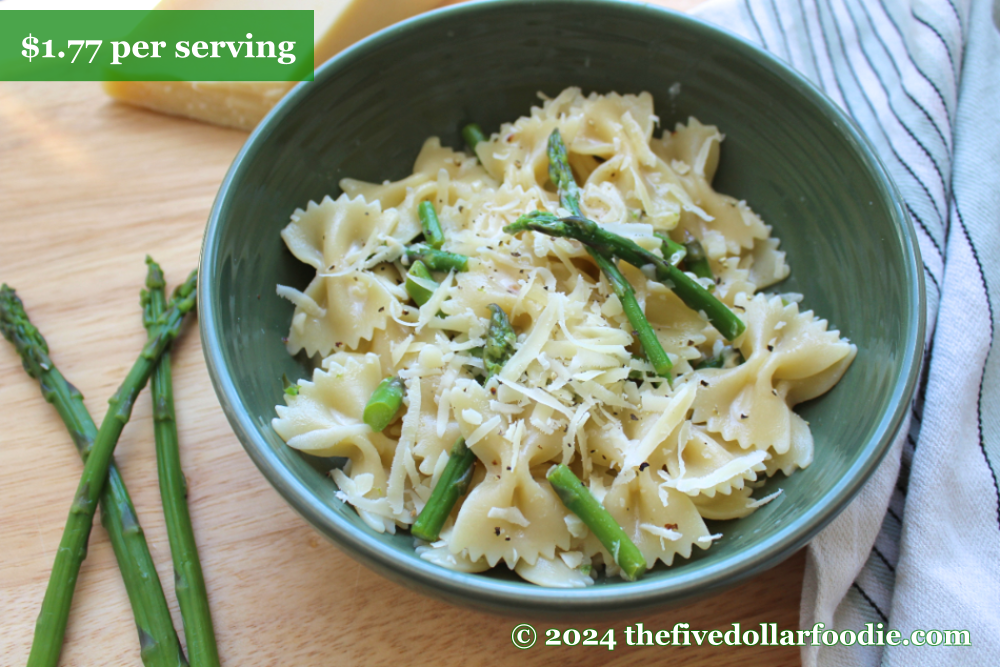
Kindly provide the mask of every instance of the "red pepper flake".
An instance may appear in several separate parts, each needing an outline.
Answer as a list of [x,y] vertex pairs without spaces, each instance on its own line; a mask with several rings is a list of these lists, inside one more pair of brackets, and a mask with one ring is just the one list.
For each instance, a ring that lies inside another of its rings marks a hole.
[[678,524],[674,523],[666,523],[668,524],[664,524],[664,528],[670,530],[677,530],[678,528]]

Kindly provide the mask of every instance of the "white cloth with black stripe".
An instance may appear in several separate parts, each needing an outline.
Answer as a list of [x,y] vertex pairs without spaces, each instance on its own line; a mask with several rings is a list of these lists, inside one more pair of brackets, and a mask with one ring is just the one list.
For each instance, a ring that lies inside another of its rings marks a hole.
[[845,512],[809,544],[800,619],[802,629],[821,621],[834,630],[861,630],[867,622],[898,630],[905,639],[915,630],[969,630],[971,646],[805,647],[801,656],[806,667],[889,665],[1000,665],[1000,502],[997,481],[1000,464],[1000,348],[992,344],[1000,312],[1000,31],[999,0],[905,0],[715,0],[693,12],[765,48],[807,76],[859,123],[879,152],[902,193],[919,238],[927,285],[928,321],[925,362],[909,423],[876,474]]

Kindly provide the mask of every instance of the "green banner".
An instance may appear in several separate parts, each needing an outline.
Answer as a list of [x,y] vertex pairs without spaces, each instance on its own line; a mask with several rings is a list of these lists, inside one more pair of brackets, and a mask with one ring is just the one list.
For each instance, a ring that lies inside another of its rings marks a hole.
[[188,10],[162,11],[92,10],[0,10],[0,80],[15,81],[292,81],[314,80],[314,12],[298,10]]

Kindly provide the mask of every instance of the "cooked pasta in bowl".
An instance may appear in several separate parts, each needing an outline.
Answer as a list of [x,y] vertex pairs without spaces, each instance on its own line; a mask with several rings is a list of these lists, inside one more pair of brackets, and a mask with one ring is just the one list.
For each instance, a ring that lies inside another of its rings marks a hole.
[[[201,330],[212,379],[238,436],[267,479],[317,529],[362,561],[396,580],[450,600],[497,611],[572,614],[610,613],[678,602],[731,585],[787,556],[836,515],[874,469],[900,425],[919,365],[923,296],[913,235],[894,188],[866,141],[832,105],[794,73],[753,47],[687,17],[623,3],[555,2],[462,5],[407,22],[344,52],[289,95],[253,135],[223,185],[206,234],[202,265]],[[474,67],[455,56],[474,46],[491,56]],[[627,68],[655,45],[656,58]]]
[[[782,492],[753,493],[769,476],[809,466],[815,445],[807,422],[790,409],[831,389],[853,360],[857,349],[791,295],[760,293],[790,273],[778,240],[748,204],[712,190],[723,134],[693,118],[654,139],[658,119],[650,93],[590,95],[570,87],[464,153],[442,146],[438,136],[425,140],[410,177],[380,184],[341,180],[342,195],[297,209],[281,236],[294,256],[317,271],[305,291],[279,285],[278,292],[295,304],[288,336],[288,352],[322,360],[313,374],[288,390],[272,427],[291,447],[317,456],[346,456],[349,465],[330,471],[338,493],[375,532],[409,530],[432,497],[460,437],[475,456],[469,489],[434,540],[416,546],[422,559],[462,572],[482,572],[501,562],[529,582],[554,587],[590,586],[599,572],[624,574],[612,551],[561,500],[545,477],[552,465],[569,465],[652,566],[708,548],[722,534],[710,532],[703,519],[740,519]],[[683,251],[678,263],[746,326],[731,342],[697,309],[639,266],[620,269],[672,367],[660,375],[650,362],[618,295],[580,241],[534,233],[514,237],[506,228],[533,211],[572,214],[549,185],[549,139],[558,130],[579,195],[579,214],[670,261],[671,251],[657,231]],[[433,278],[413,278],[410,249],[430,235],[420,221],[428,201],[443,239],[438,250],[467,258],[464,266],[442,267]],[[517,338],[502,369],[487,381],[484,363],[491,303],[506,311]],[[392,423],[378,432],[364,422],[364,406],[386,377],[400,377],[406,393]],[[709,265],[703,278],[692,272],[687,248],[697,248]],[[426,300],[406,288],[416,280],[432,294]]]

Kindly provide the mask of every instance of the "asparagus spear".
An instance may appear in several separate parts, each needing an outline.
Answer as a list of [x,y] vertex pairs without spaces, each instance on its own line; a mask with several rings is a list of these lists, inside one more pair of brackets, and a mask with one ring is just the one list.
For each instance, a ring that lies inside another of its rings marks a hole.
[[514,234],[530,230],[555,236],[576,239],[598,252],[617,257],[639,268],[651,267],[656,280],[670,287],[689,308],[704,313],[709,322],[728,340],[733,340],[744,331],[746,325],[720,301],[698,283],[678,268],[632,241],[604,229],[592,221],[579,216],[571,216],[561,219],[550,213],[542,211],[536,211],[521,217],[514,223],[505,227],[504,231]]
[[[187,664],[172,622],[168,605],[130,496],[113,458],[109,464],[107,482],[100,496],[101,521],[108,533],[133,611],[140,640],[140,655],[146,667],[178,667]],[[4,284],[0,289],[0,333],[12,343],[21,357],[26,372],[40,382],[43,397],[55,407],[85,461],[98,431],[83,402],[83,396],[61,373],[49,357],[49,348],[43,336],[30,321],[21,301],[13,289]]]
[[665,233],[657,230],[653,235],[661,239],[661,251],[665,259],[672,265],[676,266],[684,259],[687,254],[687,248],[683,245],[674,241]]
[[[466,445],[464,438],[459,438],[451,450],[448,462],[424,507],[411,528],[411,535],[429,541],[435,541],[458,499],[466,492],[471,479],[476,456]],[[490,304],[491,316],[487,331],[483,355],[484,365],[487,372],[486,382],[498,373],[513,354],[516,336],[505,312],[497,304]]]
[[[668,377],[672,364],[638,302],[635,296],[634,290],[611,259],[611,255],[586,245],[588,252],[608,278],[609,283],[622,304],[623,309],[629,322],[639,339],[648,359],[658,374],[663,377]],[[580,193],[568,162],[567,149],[557,128],[550,135],[548,142],[549,170],[549,177],[557,187],[562,206],[577,216],[582,215],[579,203]]]
[[476,146],[480,143],[487,140],[487,138],[478,124],[474,123],[471,123],[462,128],[462,135],[464,140],[474,154],[476,154]]
[[184,317],[195,305],[196,274],[192,273],[186,282],[177,290],[163,319],[163,325],[150,337],[126,378],[113,397],[87,457],[80,483],[74,497],[35,628],[34,638],[28,660],[28,667],[56,667],[63,641],[76,580],[83,560],[99,494],[103,490],[114,448],[129,417],[136,397],[148,380],[160,356],[179,331]]
[[404,393],[404,383],[399,377],[387,377],[380,383],[365,406],[363,417],[364,422],[375,431],[380,432],[386,428],[393,420],[401,407]]
[[701,278],[715,279],[707,257],[701,244],[697,239],[684,244],[684,246],[687,252],[685,262],[686,266],[690,272]]
[[424,243],[418,243],[406,248],[406,258],[411,262],[422,261],[430,270],[439,271],[447,271],[454,270],[460,272],[468,270],[468,257],[464,255],[438,250]]
[[[162,354],[153,374],[151,382],[154,410],[154,430],[160,491],[175,575],[175,591],[181,612],[190,660],[194,667],[218,667],[220,663],[207,592],[187,503],[187,485],[181,466],[172,384],[169,349]],[[147,257],[148,271],[146,285],[149,291],[143,295],[144,323],[151,336],[156,335],[158,327],[164,324],[163,316],[166,307],[165,284],[162,270],[151,258]]]
[[433,204],[426,200],[421,202],[418,208],[418,212],[425,238],[427,243],[430,247],[438,250],[442,247],[444,240],[443,232]]
[[567,466],[560,464],[553,467],[547,475],[547,479],[565,506],[583,521],[611,554],[627,579],[633,581],[642,576],[647,565],[642,554],[621,527]]
[[429,289],[423,285],[411,279],[411,276],[426,281],[434,282],[431,274],[426,265],[422,261],[416,260],[410,265],[405,283],[405,289],[410,296],[418,306],[423,306],[433,296],[433,290]]
[[[551,235],[575,238],[585,244],[593,257],[595,252],[618,257],[639,268],[653,264],[656,280],[667,284],[692,309],[704,312],[710,322],[730,341],[741,334],[746,326],[724,304],[671,263],[642,248],[630,240],[607,231],[582,216],[579,205],[579,192],[567,160],[566,149],[559,133],[556,129],[550,136],[548,145],[550,179],[557,185],[562,205],[573,213],[571,217],[560,220],[551,214],[539,211],[522,217],[514,223],[505,227],[505,231],[515,234],[526,229],[530,229]],[[633,327],[638,331],[642,331],[633,321]]]

